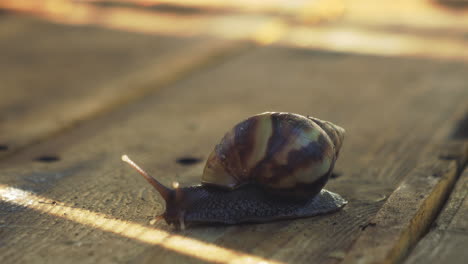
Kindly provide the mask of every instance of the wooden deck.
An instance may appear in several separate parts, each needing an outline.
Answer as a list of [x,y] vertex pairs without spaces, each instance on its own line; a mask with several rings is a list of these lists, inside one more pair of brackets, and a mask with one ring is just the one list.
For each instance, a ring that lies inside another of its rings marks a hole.
[[[418,0],[388,6],[372,5],[373,1],[288,1],[297,5],[271,1],[247,7],[243,1],[186,1],[168,0],[159,5],[151,5],[152,1],[85,1],[49,0],[41,4],[6,0],[0,4],[0,170],[0,263],[405,263],[464,263],[468,257],[468,172],[464,170],[468,157],[468,14],[464,1],[429,2]],[[150,221],[164,210],[164,202],[143,179],[119,160],[126,153],[165,184],[177,181],[186,186],[198,183],[207,156],[226,131],[246,117],[265,111],[283,111],[315,116],[343,126],[348,132],[333,176],[325,188],[343,195],[350,202],[343,210],[330,215],[264,224],[249,224],[233,226],[205,226],[176,231],[161,220],[151,226]],[[186,165],[180,158],[193,158],[195,162]]]

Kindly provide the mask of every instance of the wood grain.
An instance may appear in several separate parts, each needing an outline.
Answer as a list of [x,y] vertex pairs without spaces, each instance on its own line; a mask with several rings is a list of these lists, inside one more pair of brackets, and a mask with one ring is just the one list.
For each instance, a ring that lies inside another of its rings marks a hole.
[[4,156],[70,128],[82,121],[103,113],[123,104],[144,96],[175,80],[227,54],[241,50],[250,45],[243,43],[203,38],[183,38],[149,35],[100,29],[92,26],[68,26],[49,23],[28,17],[13,15],[5,15],[1,18],[0,31],[0,77],[2,81],[0,103],[0,143],[5,149],[0,152],[0,157]]
[[[264,47],[242,54],[221,64],[204,69],[136,103],[125,106],[12,156],[1,163],[0,178],[3,185],[19,188],[87,213],[79,214],[84,218],[102,214],[112,223],[117,220],[192,239],[205,244],[269,261],[292,263],[308,263],[313,262],[336,263],[341,261],[365,228],[402,181],[411,181],[421,163],[431,162],[464,110],[459,106],[468,99],[466,71],[468,67],[465,63],[405,58],[386,58],[273,47]],[[178,233],[161,221],[150,227],[147,222],[163,211],[162,201],[144,180],[120,161],[121,154],[126,153],[166,185],[178,180],[183,186],[197,183],[204,163],[186,167],[175,162],[180,156],[206,157],[223,134],[236,123],[249,116],[266,110],[298,112],[329,120],[344,127],[348,132],[336,169],[341,176],[329,182],[326,188],[341,194],[351,202],[342,211],[326,216],[256,225],[198,227]],[[86,263],[137,262],[142,263],[209,263],[185,251],[191,245],[183,244],[178,250],[155,243],[161,237],[150,237],[150,242],[141,242],[142,232],[132,236],[120,235],[134,232],[130,227],[117,233],[105,228],[105,221],[86,224],[68,216],[58,217],[59,211],[49,214],[44,210],[16,204],[11,200],[1,202],[2,218],[0,261],[7,263],[43,262]],[[53,163],[32,162],[35,156],[51,152],[60,157],[60,161]],[[220,256],[215,262],[229,263],[234,260]],[[442,168],[429,166],[426,171],[435,172]],[[202,255],[216,254],[200,249]]]
[[468,145],[458,142],[454,145],[459,149],[451,148],[454,152],[449,155],[454,159],[441,159],[439,154],[424,159],[401,183],[372,220],[363,227],[363,232],[345,259],[343,263],[398,263],[406,256],[409,251],[419,240],[422,235],[426,233],[450,192],[459,174],[461,168],[465,165],[468,154]]
[[404,263],[408,264],[423,263],[465,263],[468,256],[466,250],[466,246],[468,242],[468,201],[467,197],[468,191],[468,170],[465,169],[457,183],[447,203],[441,213],[433,224],[432,228],[428,234],[422,239],[411,253]]

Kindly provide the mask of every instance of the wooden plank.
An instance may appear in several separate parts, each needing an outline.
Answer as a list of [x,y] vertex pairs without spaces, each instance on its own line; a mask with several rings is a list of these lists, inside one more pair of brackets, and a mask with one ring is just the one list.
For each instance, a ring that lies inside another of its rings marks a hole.
[[[460,105],[468,99],[466,72],[468,64],[404,58],[397,59],[270,47],[255,50],[216,67],[209,68],[175,84],[153,96],[87,123],[49,141],[41,143],[2,162],[1,174],[3,219],[0,261],[6,263],[34,261],[38,263],[50,261],[103,263],[125,261],[172,263],[177,262],[199,263],[222,262],[273,261],[292,263],[326,262],[335,263],[340,261],[400,182],[417,170],[420,162],[429,162],[464,111]],[[167,185],[176,180],[184,186],[197,183],[203,167],[202,162],[192,166],[179,165],[176,161],[181,156],[205,158],[224,133],[238,121],[248,116],[265,110],[286,111],[308,114],[336,122],[346,128],[348,132],[336,171],[341,176],[329,182],[327,188],[343,195],[351,202],[340,212],[326,216],[256,225],[198,227],[178,233],[161,221],[150,227],[147,223],[164,209],[161,198],[155,195],[148,184],[120,161],[120,154],[127,153]],[[61,159],[54,163],[31,162],[36,156],[44,154],[55,154]]]
[[4,146],[0,152],[0,156],[7,155],[33,143],[40,141],[65,129],[71,128],[81,121],[110,110],[119,105],[139,98],[222,56],[249,46],[243,43],[203,38],[183,38],[140,34],[101,29],[91,26],[69,26],[53,24],[26,17],[13,15],[3,15],[0,27],[0,75],[2,82],[0,88],[1,95],[0,100],[0,145]]
[[364,226],[362,234],[348,254],[343,263],[397,263],[401,261],[429,228],[450,192],[459,174],[459,170],[465,164],[468,153],[468,144],[457,142],[451,150],[455,152],[448,154],[454,159],[440,159],[441,153],[425,159],[405,178],[374,218]]
[[441,213],[438,217],[429,233],[421,240],[411,253],[404,263],[408,264],[425,263],[465,263],[468,256],[466,249],[468,241],[468,201],[467,197],[468,191],[468,171],[466,168],[458,181],[447,203]]

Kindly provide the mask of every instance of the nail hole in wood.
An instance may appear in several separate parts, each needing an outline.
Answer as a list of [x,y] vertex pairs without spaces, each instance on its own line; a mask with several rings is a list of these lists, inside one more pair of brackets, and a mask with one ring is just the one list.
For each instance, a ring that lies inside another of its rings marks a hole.
[[44,156],[40,156],[35,159],[35,161],[47,163],[56,162],[60,160],[61,159],[57,156],[53,155],[42,155]]
[[341,177],[342,173],[338,172],[332,172],[332,174],[330,176],[331,179],[335,179]]
[[0,145],[0,151],[7,151],[9,148],[7,145],[1,144]]
[[192,165],[198,163],[202,161],[202,159],[194,157],[181,157],[179,158],[175,161],[179,164],[186,166]]
[[467,139],[468,137],[468,112],[462,119],[458,121],[453,130],[451,136],[454,139]]

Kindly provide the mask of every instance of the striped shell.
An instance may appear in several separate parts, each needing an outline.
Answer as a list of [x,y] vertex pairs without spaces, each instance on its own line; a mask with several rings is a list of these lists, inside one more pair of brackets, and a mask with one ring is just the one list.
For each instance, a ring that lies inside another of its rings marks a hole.
[[204,169],[202,180],[203,185],[213,185],[230,189],[234,189],[247,184],[257,184],[267,189],[286,196],[303,199],[317,194],[325,184],[334,167],[344,136],[344,129],[329,122],[310,117],[289,113],[266,112],[249,118],[238,124],[226,134],[210,155]]

